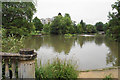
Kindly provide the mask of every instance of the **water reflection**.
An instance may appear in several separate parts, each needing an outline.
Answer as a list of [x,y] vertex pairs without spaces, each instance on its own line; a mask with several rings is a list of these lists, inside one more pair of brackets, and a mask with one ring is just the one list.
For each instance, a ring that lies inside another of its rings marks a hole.
[[113,66],[117,66],[118,64],[118,50],[120,50],[120,47],[118,46],[118,42],[116,42],[108,38],[107,37],[104,41],[104,43],[105,43],[108,48],[109,46],[109,51],[107,55],[106,60],[107,64],[112,64]]
[[38,48],[39,50],[41,46],[53,47],[55,49],[53,50],[59,53],[64,52],[66,54],[68,54],[71,48],[74,44],[74,42],[75,38],[65,38],[64,36],[50,35],[49,36],[37,37],[33,36],[35,37],[30,37],[26,39],[24,43],[25,43],[25,48],[28,48],[35,49],[37,52]]
[[74,64],[75,61],[76,63],[77,61],[78,68],[79,70],[84,69],[82,70],[92,69],[103,68],[107,67],[116,66],[118,65],[118,49],[119,51],[118,43],[114,41],[109,39],[110,38],[105,38],[105,37],[101,35],[99,36],[80,36],[69,38],[67,38],[61,35],[47,35],[49,36],[34,37],[36,36],[32,37],[26,38],[25,43],[25,47],[28,48],[35,49],[38,53],[38,59],[39,57],[43,64],[47,63],[48,60],[52,60],[50,61],[54,60],[52,59],[58,57],[62,59],[68,59],[66,60],[72,59]]

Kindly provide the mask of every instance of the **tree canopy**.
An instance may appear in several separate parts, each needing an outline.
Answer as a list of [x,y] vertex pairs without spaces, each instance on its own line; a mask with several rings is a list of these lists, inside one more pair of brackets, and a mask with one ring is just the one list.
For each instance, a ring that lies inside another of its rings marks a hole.
[[40,18],[39,20],[36,16],[33,20],[34,26],[35,24],[36,31],[41,31],[43,29],[43,25],[40,20]]
[[113,10],[117,10],[116,11],[111,13],[109,11],[109,17],[108,15],[109,19],[109,29],[106,31],[109,32],[111,35],[112,33],[112,35],[115,39],[120,40],[120,1],[118,0],[116,0],[118,1],[113,4],[112,5]]
[[103,31],[103,26],[105,25],[101,22],[98,22],[94,25],[96,26],[96,30],[99,31]]
[[27,35],[28,32],[29,34],[32,30],[33,25],[31,21],[33,16],[33,15],[36,11],[35,5],[31,2],[3,2],[2,5],[2,26],[5,30],[6,28],[6,33],[7,37],[9,35],[14,35],[18,36],[23,35]]
[[65,14],[64,18],[61,14],[60,16],[60,12],[58,16],[55,16],[55,17],[53,21],[50,26],[51,30],[51,33],[54,34],[61,34],[72,33],[73,32],[73,28],[72,21],[69,14]]

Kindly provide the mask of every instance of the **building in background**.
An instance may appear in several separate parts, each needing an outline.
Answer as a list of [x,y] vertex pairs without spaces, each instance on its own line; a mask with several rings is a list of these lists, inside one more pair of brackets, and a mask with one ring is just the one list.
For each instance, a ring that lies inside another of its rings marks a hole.
[[55,19],[53,18],[45,18],[47,19],[42,18],[40,19],[43,25],[45,24],[52,23],[52,21]]

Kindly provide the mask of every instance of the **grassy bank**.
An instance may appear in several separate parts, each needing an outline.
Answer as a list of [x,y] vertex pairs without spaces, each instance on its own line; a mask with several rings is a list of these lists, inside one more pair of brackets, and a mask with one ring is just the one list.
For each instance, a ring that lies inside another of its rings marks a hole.
[[75,70],[75,66],[70,63],[63,62],[59,59],[57,59],[51,64],[48,63],[48,64],[44,66],[40,65],[40,67],[36,66],[38,65],[36,64],[35,72],[36,71],[35,73],[36,77],[37,80],[40,79],[38,80],[45,79],[54,79],[59,80],[57,79],[62,80],[67,80],[71,78],[73,79],[71,80],[75,80],[78,76],[78,71]]

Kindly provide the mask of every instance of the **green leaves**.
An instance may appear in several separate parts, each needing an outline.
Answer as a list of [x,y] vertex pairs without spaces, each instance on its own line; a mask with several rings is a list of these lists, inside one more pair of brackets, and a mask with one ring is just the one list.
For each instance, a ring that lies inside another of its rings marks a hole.
[[[106,31],[109,32],[109,35],[112,35],[112,36],[115,40],[120,41],[120,1],[119,0],[117,0],[117,2],[116,2],[112,5],[112,8],[116,10],[116,12],[112,12],[112,13],[109,12],[109,16],[108,16],[109,17],[109,25],[108,26],[109,26],[109,29]],[[108,33],[107,34],[108,34]]]
[[62,34],[73,33],[74,32],[73,29],[72,21],[69,15],[70,14],[65,14],[64,18],[62,15],[60,15],[56,16],[54,20],[50,26],[50,30],[52,34]]
[[36,31],[41,31],[43,29],[43,25],[40,20],[40,18],[39,20],[36,16],[33,20],[34,26],[35,24]]
[[89,25],[86,26],[86,31],[89,33],[95,33],[96,31],[96,30],[95,26],[89,24]]
[[103,26],[105,25],[101,22],[97,22],[95,25],[95,26],[98,32],[99,31],[103,31]]
[[[26,33],[28,34],[32,31],[33,27],[33,24],[31,22],[33,15],[36,10],[36,9],[33,3],[31,2],[3,2],[2,5],[2,25],[4,29],[7,29],[6,36],[10,35],[14,34],[12,35],[19,36],[26,35]],[[16,29],[16,33],[15,31]]]
[[24,47],[23,43],[24,37],[22,37],[19,39],[15,38],[15,36],[11,36],[13,37],[3,38],[2,41],[2,52],[10,52],[15,53],[19,52],[20,49]]
[[78,73],[75,69],[75,65],[72,65],[72,64],[68,62],[68,63],[65,61],[61,62],[63,61],[59,59],[57,59],[51,64],[48,63],[46,66],[42,66],[42,64],[39,69],[36,65],[36,72],[35,76],[36,74],[36,79],[50,79],[63,80],[67,80],[71,79],[72,80],[77,78],[78,74]]

